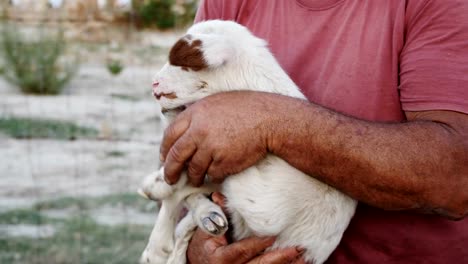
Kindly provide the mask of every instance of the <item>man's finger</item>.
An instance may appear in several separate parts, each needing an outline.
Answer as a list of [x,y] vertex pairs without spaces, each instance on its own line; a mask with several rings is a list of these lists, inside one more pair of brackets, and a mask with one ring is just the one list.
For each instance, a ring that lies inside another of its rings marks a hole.
[[295,248],[285,248],[287,249],[282,249],[271,251],[257,257],[248,263],[249,264],[273,264],[296,263],[301,263],[299,262],[295,262],[297,261],[301,258],[302,252],[298,250]]
[[189,181],[192,185],[197,187],[202,185],[205,177],[206,172],[211,163],[212,159],[210,154],[207,152],[200,149],[198,149],[192,157],[192,158],[188,164],[188,175]]
[[223,208],[225,207],[225,197],[222,193],[218,192],[213,192],[211,196],[212,201],[218,205]]
[[190,124],[190,119],[184,118],[183,113],[183,112],[179,114],[179,115],[174,122],[173,122],[165,129],[164,133],[163,140],[160,147],[160,156],[163,162],[165,160],[171,148],[174,144],[186,131],[189,128]]
[[179,179],[181,173],[184,169],[186,161],[190,159],[195,152],[196,152],[197,148],[196,144],[188,136],[184,135],[178,139],[171,148],[168,153],[166,159],[164,166],[165,180],[170,184],[176,183]]
[[274,237],[262,238],[255,237],[251,237],[237,242],[229,245],[220,249],[225,257],[226,256],[227,260],[232,261],[229,263],[244,263],[253,259],[263,251],[274,243],[275,239]]

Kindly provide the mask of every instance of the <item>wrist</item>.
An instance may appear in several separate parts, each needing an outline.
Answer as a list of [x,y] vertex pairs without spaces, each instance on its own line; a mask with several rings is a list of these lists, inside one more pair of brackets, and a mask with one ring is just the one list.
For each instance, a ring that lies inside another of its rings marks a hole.
[[280,157],[284,158],[285,153],[290,152],[294,149],[298,150],[300,144],[310,140],[312,126],[310,125],[312,121],[311,119],[313,115],[310,103],[304,100],[285,96],[280,96],[281,104],[279,103],[274,104],[275,110],[271,112],[268,116],[266,136],[266,143],[268,152]]

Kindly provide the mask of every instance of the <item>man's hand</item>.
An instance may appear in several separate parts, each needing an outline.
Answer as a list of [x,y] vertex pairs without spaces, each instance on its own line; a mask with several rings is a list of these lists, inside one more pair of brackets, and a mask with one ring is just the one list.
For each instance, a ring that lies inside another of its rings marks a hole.
[[242,91],[217,94],[205,98],[186,108],[166,130],[161,147],[161,156],[165,161],[165,178],[168,183],[173,184],[178,181],[181,172],[187,164],[189,180],[194,186],[200,186],[203,182],[204,177],[207,173],[214,183],[221,183],[226,176],[239,172],[251,166],[265,156],[267,152],[267,135],[272,130],[271,119],[280,112],[286,115],[288,101],[287,97],[274,94]]
[[[306,264],[302,257],[302,250],[295,248],[289,248],[271,251],[263,254],[263,251],[274,243],[275,238],[265,238],[251,237],[229,245],[225,236],[219,237],[210,236],[198,229],[195,233],[190,242],[187,252],[187,259],[190,264],[267,264],[281,264],[285,263]],[[213,193],[212,198],[215,203],[224,208],[224,196],[219,193]]]
[[192,238],[187,253],[187,258],[190,264],[275,264],[294,263],[298,264],[305,263],[301,257],[303,253],[296,248],[289,248],[271,251],[262,254],[264,250],[272,245],[276,239],[272,238],[265,238],[251,237],[232,244],[227,243],[226,237],[213,237],[206,234],[202,231],[198,229]]

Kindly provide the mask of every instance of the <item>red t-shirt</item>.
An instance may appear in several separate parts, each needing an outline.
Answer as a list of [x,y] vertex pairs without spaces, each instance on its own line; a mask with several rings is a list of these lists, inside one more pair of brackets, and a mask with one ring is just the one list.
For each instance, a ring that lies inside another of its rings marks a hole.
[[[310,101],[346,114],[366,120],[398,122],[404,120],[404,111],[449,110],[468,113],[468,1],[463,0],[247,0],[202,0],[196,21],[215,19],[233,20],[246,26],[256,35],[268,41],[273,54]],[[468,219],[456,222],[441,217],[407,212],[390,212],[360,204],[354,217],[340,244],[327,263],[468,263]]]

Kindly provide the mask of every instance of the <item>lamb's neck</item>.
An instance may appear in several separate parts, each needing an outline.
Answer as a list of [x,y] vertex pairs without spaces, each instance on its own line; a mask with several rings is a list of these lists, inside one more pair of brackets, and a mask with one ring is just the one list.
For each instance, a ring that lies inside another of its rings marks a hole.
[[241,64],[245,67],[234,67],[223,73],[224,78],[217,80],[224,82],[220,87],[227,86],[229,90],[248,90],[275,93],[298,98],[305,99],[305,96],[300,91],[300,90],[276,61],[271,54],[263,54],[262,58],[246,60]]

